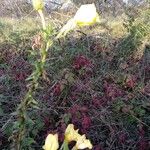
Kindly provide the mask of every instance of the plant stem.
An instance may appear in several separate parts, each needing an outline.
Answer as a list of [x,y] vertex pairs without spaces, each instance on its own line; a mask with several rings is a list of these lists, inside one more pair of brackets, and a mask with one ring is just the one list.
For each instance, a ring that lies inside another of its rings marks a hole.
[[43,10],[39,10],[38,12],[41,18],[42,26],[44,31],[46,28],[46,24],[44,15],[42,11]]
[[[33,75],[31,79],[32,79],[29,84],[30,84],[30,86],[27,93],[26,94],[24,98],[21,102],[17,110],[18,118],[19,129],[18,130],[18,136],[17,134],[16,139],[14,139],[16,144],[16,148],[17,150],[21,150],[22,149],[21,144],[25,136],[26,127],[26,123],[28,118],[27,117],[27,111],[29,107],[31,107],[36,104],[36,103],[33,98],[33,95],[35,91],[37,88],[37,84],[38,80],[41,76],[43,73],[45,62],[46,62],[47,52],[49,48],[52,44],[53,43],[48,41],[50,40],[46,40],[47,35],[46,34],[44,31],[44,39],[46,43],[44,47],[42,48],[40,52],[41,58],[39,64],[40,62],[40,66],[37,66],[33,71]],[[41,18],[41,19],[43,30],[46,30],[46,24],[44,16],[42,10],[39,10],[38,12]]]

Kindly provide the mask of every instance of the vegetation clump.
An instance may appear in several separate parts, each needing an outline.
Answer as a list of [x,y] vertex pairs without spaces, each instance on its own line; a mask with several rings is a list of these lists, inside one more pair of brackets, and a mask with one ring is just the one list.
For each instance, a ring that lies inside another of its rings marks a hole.
[[[0,18],[0,115],[0,146],[2,150],[30,150],[43,149],[47,150],[90,149],[96,150],[119,149],[146,150],[150,149],[150,121],[149,117],[150,113],[149,105],[150,89],[150,30],[150,12],[148,7],[136,7],[137,12],[136,15],[131,11],[126,8],[126,12],[113,18],[112,16],[106,21],[101,14],[98,23],[90,26],[85,26],[82,28],[78,25],[69,33],[70,29],[64,30],[66,26],[66,21],[59,23],[61,17],[56,12],[55,18],[45,15],[43,3],[36,3],[37,1],[33,0],[33,6],[39,17],[35,18],[35,14],[31,14],[23,19],[11,19],[7,17]],[[98,15],[95,10],[96,18]],[[65,24],[62,28],[61,24]]]

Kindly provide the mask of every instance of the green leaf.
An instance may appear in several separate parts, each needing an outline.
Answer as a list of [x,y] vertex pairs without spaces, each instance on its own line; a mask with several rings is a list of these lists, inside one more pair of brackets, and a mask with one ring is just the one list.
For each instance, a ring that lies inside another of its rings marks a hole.
[[13,123],[12,122],[8,122],[6,126],[5,124],[5,128],[4,126],[2,127],[5,135],[9,137],[13,132]]
[[0,116],[3,116],[4,113],[2,108],[0,106]]
[[140,107],[135,107],[134,110],[135,113],[140,116],[140,117],[145,115],[145,110]]
[[67,125],[71,117],[71,114],[65,114],[63,120],[64,118],[64,121]]
[[22,144],[23,147],[28,147],[32,144],[35,143],[34,139],[30,137],[27,137],[23,139]]

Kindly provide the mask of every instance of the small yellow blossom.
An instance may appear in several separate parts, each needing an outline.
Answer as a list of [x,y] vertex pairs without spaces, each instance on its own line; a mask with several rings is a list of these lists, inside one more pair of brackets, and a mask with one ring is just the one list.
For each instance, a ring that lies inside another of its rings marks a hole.
[[92,149],[92,145],[90,141],[91,140],[86,139],[85,135],[83,135],[79,138],[78,139],[75,146],[74,146],[73,150],[82,149],[83,149],[87,148]]
[[82,136],[77,132],[79,131],[74,129],[74,125],[73,124],[69,124],[67,128],[66,127],[65,135],[65,139],[68,143],[72,141],[77,141],[80,136]]
[[44,150],[57,150],[59,147],[58,139],[58,135],[57,134],[53,135],[54,134],[50,134],[46,137],[45,144],[43,147]]
[[43,0],[32,0],[32,2],[34,9],[38,11],[43,9],[44,8],[44,4]]

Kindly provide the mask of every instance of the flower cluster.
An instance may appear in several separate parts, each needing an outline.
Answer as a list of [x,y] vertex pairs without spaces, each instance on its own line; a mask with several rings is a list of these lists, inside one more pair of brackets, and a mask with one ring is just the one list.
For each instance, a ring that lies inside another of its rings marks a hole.
[[[85,135],[81,135],[78,133],[78,129],[76,130],[75,131],[74,126],[73,124],[69,124],[67,128],[66,127],[65,136],[63,147],[66,143],[68,145],[70,142],[75,141],[76,143],[74,147],[73,146],[72,150],[83,149],[87,148],[92,149],[92,145],[90,141],[91,140],[86,139]],[[58,134],[52,135],[54,134],[49,134],[46,139],[45,141],[45,145],[43,147],[44,150],[57,150],[59,147],[58,138]]]

